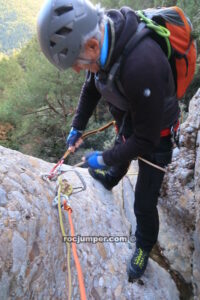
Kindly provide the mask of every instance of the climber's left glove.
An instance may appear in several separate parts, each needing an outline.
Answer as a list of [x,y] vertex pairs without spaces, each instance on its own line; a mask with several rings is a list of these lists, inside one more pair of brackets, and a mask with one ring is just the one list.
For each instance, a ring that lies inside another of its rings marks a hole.
[[85,156],[85,162],[86,166],[94,169],[105,169],[107,167],[105,163],[104,162],[102,154],[103,153],[99,151],[95,151],[90,153]]

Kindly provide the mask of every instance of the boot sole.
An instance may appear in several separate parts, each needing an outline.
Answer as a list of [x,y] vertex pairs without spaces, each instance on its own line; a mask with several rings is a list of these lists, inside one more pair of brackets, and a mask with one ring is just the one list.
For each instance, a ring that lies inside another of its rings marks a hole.
[[99,179],[97,177],[96,179],[92,169],[90,168],[88,168],[88,171],[89,173],[92,177],[94,179],[103,185],[105,189],[108,189],[106,190],[111,191],[113,187],[108,186]]

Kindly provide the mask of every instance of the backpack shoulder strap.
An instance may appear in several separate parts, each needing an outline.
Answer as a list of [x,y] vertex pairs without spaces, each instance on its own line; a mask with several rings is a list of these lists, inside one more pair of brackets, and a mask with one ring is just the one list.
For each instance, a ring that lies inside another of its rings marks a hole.
[[145,23],[141,22],[140,24],[139,22],[138,28],[136,32],[131,38],[128,42],[119,58],[112,68],[110,73],[112,73],[112,69],[114,69],[114,74],[110,74],[112,75],[111,78],[115,78],[115,82],[119,90],[122,94],[123,95],[125,95],[124,90],[121,83],[120,78],[120,72],[124,63],[124,61],[130,53],[132,51],[136,48],[143,39],[151,33],[151,30],[145,27],[146,25]]
[[121,55],[121,58],[122,60],[129,55],[130,52],[135,49],[140,42],[150,33],[150,30],[144,26],[146,26],[146,24],[142,22],[138,26],[138,28],[136,32],[131,38],[128,42],[123,51]]

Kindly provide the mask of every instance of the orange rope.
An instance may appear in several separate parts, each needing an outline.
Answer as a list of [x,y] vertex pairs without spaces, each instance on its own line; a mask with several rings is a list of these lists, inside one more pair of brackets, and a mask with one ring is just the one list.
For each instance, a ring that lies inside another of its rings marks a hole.
[[[116,122],[114,121],[112,121],[103,126],[97,129],[91,130],[83,134],[80,139],[84,140],[86,138],[91,135],[101,132],[113,125],[116,129],[115,125],[116,127]],[[72,152],[68,149],[64,154],[60,161],[67,158],[67,156]]]
[[[76,244],[74,240],[72,243],[72,250],[76,267],[78,276],[79,285],[81,300],[86,300],[86,294],[84,282],[82,271],[79,259],[77,253]],[[68,209],[68,215],[69,221],[71,232],[71,236],[74,237],[75,235],[74,227],[73,224],[71,215],[72,211],[71,209]]]

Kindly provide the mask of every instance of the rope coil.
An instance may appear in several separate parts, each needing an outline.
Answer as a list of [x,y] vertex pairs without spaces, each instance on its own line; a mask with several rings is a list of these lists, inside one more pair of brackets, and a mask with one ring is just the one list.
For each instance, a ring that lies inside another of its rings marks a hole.
[[145,22],[147,27],[152,30],[156,32],[157,34],[165,39],[167,45],[168,55],[168,59],[170,59],[171,55],[171,47],[169,39],[170,34],[171,34],[169,30],[165,27],[156,23],[156,22],[149,18],[145,16],[143,12],[140,9],[137,13],[141,20]]

